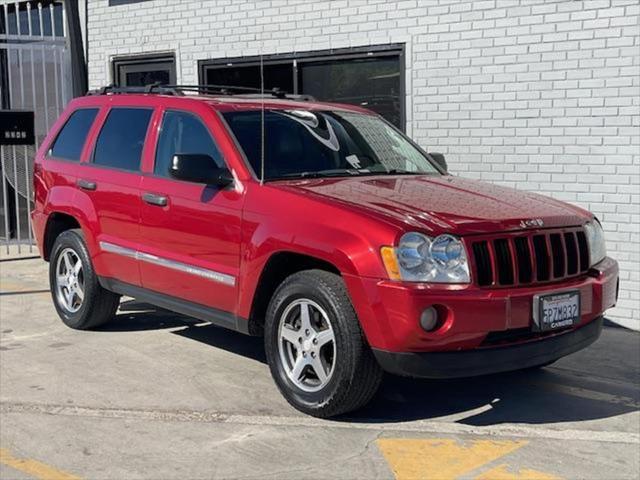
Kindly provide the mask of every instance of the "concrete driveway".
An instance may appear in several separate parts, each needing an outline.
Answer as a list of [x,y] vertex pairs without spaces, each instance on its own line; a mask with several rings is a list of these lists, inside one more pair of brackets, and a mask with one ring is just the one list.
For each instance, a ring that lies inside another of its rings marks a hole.
[[370,407],[350,417],[325,422],[296,413],[280,396],[269,375],[260,338],[247,337],[124,298],[118,317],[99,331],[81,332],[65,328],[55,313],[48,290],[47,264],[39,259],[4,260],[0,260],[0,478],[171,479],[222,478],[419,478],[510,479],[637,478],[640,473],[640,334],[619,328],[606,328],[598,343],[541,371],[452,381],[421,381],[388,377]]

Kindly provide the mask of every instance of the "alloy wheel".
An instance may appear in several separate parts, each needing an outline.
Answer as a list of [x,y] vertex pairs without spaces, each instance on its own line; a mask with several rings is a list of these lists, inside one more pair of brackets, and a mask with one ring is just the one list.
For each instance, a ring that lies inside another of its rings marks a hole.
[[82,306],[84,298],[84,275],[82,262],[78,254],[71,248],[65,248],[57,258],[55,282],[56,295],[59,303],[62,307],[70,313],[76,313]]
[[288,305],[280,317],[278,337],[278,348],[281,361],[287,377],[300,389],[307,392],[314,392],[322,389],[330,380],[334,370],[336,359],[335,335],[327,313],[320,305],[310,299],[297,299]]

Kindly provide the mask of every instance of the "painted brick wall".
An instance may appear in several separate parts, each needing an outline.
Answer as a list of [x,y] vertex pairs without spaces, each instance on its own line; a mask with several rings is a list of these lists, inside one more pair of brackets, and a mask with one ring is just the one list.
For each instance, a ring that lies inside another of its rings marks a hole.
[[176,51],[179,83],[197,83],[197,60],[396,43],[406,43],[407,132],[426,148],[445,153],[453,173],[543,193],[586,207],[599,216],[607,232],[608,250],[621,264],[621,289],[619,306],[610,312],[611,319],[640,329],[640,6],[637,0],[475,0],[325,1],[156,0],[109,8],[107,0],[89,0],[89,85],[95,87],[111,82],[110,59],[115,55]]

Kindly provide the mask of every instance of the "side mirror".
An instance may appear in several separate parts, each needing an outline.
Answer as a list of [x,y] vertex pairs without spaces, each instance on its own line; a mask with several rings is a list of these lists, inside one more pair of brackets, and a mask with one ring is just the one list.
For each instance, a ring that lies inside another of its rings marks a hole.
[[211,156],[204,154],[177,154],[173,156],[169,170],[172,177],[181,180],[192,182],[225,187],[233,183],[233,177],[227,168],[219,168]]
[[446,173],[448,170],[447,164],[444,155],[440,153],[434,152],[427,153],[435,163]]

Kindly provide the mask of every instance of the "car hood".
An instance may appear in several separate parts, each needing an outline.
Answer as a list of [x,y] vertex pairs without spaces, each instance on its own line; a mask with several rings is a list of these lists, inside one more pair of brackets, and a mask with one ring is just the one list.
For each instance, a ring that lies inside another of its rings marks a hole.
[[581,225],[590,218],[590,214],[583,209],[541,195],[454,176],[418,176],[355,177],[295,180],[278,183],[281,188],[292,189],[297,193],[343,204],[351,208],[357,208],[387,221],[434,232],[448,231],[463,234],[519,230],[527,228],[543,228]]

